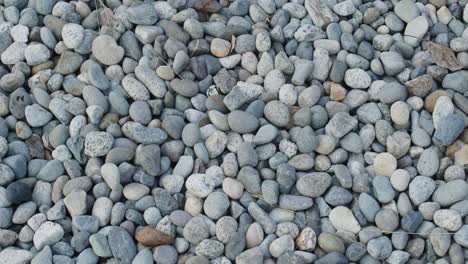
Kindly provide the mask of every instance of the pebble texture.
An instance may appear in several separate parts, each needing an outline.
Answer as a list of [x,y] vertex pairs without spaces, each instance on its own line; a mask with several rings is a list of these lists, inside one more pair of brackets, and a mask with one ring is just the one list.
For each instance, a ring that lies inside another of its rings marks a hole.
[[321,0],[210,0],[124,1],[0,0],[0,264],[47,263],[196,264],[423,263],[465,263],[468,259],[468,169],[468,5],[466,0],[403,0],[399,1]]

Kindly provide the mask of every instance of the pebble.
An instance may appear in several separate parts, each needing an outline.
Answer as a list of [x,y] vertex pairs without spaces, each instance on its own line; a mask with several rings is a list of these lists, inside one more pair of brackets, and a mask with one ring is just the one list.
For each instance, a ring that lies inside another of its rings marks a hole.
[[389,202],[394,199],[395,193],[391,185],[389,178],[384,176],[376,176],[373,180],[372,184],[373,188],[374,194],[379,202],[384,203],[385,203]]
[[74,216],[75,215],[80,215],[85,214],[87,210],[86,197],[86,193],[82,190],[74,190],[67,195],[63,201],[70,215]]
[[390,76],[393,76],[399,74],[405,67],[404,61],[402,56],[399,53],[390,51],[391,52],[382,52],[380,55],[380,59],[383,65],[386,74]]
[[468,61],[466,38],[467,9],[464,2],[437,0],[422,1],[372,2],[307,0],[303,1],[243,0],[227,1],[177,0],[149,2],[108,1],[103,9],[88,1],[71,2],[38,0],[31,4],[17,0],[2,2],[0,33],[0,105],[0,263],[96,263],[104,261],[119,263],[378,263],[463,263],[468,241],[464,218],[468,211],[464,166],[468,164],[465,125],[467,119]]
[[13,247],[8,247],[10,248],[6,248],[0,252],[0,259],[1,257],[3,263],[25,263],[29,262],[33,259],[34,255],[34,254],[27,250],[15,248]]
[[439,159],[438,155],[437,150],[436,148],[430,148],[423,151],[418,161],[417,169],[420,174],[426,176],[430,176],[428,177],[435,175],[439,167]]
[[262,252],[258,247],[254,247],[254,248],[247,250],[238,255],[235,259],[236,263],[243,264],[251,263],[256,264],[258,264],[263,263],[263,259],[264,257]]
[[391,209],[381,209],[375,216],[375,222],[378,228],[384,232],[391,232],[395,231],[398,227],[399,223],[399,217],[395,211]]
[[217,57],[222,58],[227,56],[231,50],[231,43],[223,39],[218,38],[214,38],[211,42],[210,50],[212,54],[216,56]]
[[147,144],[159,144],[165,141],[167,137],[167,133],[158,128],[146,127],[138,123],[134,122],[126,122],[122,127],[122,133],[130,139],[138,143]]
[[254,223],[248,227],[246,234],[246,244],[247,248],[252,248],[259,245],[263,240],[264,238],[264,233],[262,228],[258,223]]
[[407,23],[414,19],[415,18],[420,14],[420,11],[417,6],[416,3],[410,0],[406,0],[399,2],[395,7],[394,11],[397,16],[405,22]]
[[457,114],[449,114],[440,120],[433,137],[436,143],[443,146],[447,146],[453,143],[460,135],[463,131],[464,125],[464,121],[462,116]]
[[327,133],[337,138],[341,138],[342,137],[348,133],[357,126],[357,120],[348,114],[344,112],[340,112],[333,116],[330,120],[328,124],[326,125],[325,130]]
[[460,245],[464,247],[466,247],[467,244],[468,246],[468,240],[466,239],[466,235],[468,231],[468,227],[467,225],[463,225],[455,234],[453,238],[454,238],[455,242],[456,242]]
[[329,214],[329,219],[332,224],[337,230],[341,230],[351,232],[356,234],[357,233],[361,230],[361,226],[355,218],[352,212],[346,207],[342,206],[338,206],[331,210]]
[[26,106],[25,111],[25,116],[27,121],[30,126],[35,127],[41,127],[48,123],[53,117],[52,114],[38,104],[34,104]]
[[21,204],[21,203],[29,201],[32,197],[32,191],[30,187],[30,186],[25,183],[17,181],[11,183],[7,186],[5,191],[6,197],[6,198],[10,203],[15,204]]
[[271,243],[269,247],[269,251],[272,256],[277,258],[287,251],[293,250],[294,248],[294,241],[291,236],[286,235],[276,239]]
[[80,25],[72,23],[68,23],[63,26],[62,31],[62,38],[64,43],[68,48],[73,49],[78,48],[81,44],[83,40],[84,36],[84,28]]
[[381,176],[392,176],[397,167],[397,161],[395,157],[389,153],[380,153],[375,157],[373,165],[375,174]]
[[235,110],[230,113],[227,117],[227,122],[229,126],[229,128],[238,133],[245,134],[251,133],[257,130],[259,125],[258,119],[254,116],[246,112],[238,110]]
[[107,154],[110,150],[114,141],[114,138],[109,133],[103,132],[98,132],[92,131],[87,134],[85,140],[85,154],[86,154],[92,157],[102,156]]
[[321,172],[317,172],[313,173],[307,174],[298,178],[296,183],[296,187],[299,193],[306,196],[311,197],[318,197],[324,194],[330,185],[332,180],[329,174]]
[[135,238],[139,243],[145,246],[151,247],[155,247],[161,245],[168,245],[173,243],[174,242],[174,238],[164,233],[153,227],[148,226],[144,226],[146,227],[143,227],[136,233]]
[[28,46],[24,43],[20,42],[13,42],[13,43],[3,50],[2,55],[1,53],[0,60],[5,64],[11,64],[9,65],[15,64],[23,60],[25,55],[25,51],[27,47]]
[[114,164],[110,163],[106,163],[100,168],[101,175],[108,186],[112,189],[118,189],[120,186],[120,172],[118,167]]
[[134,5],[130,7],[126,10],[127,17],[130,22],[134,24],[141,25],[151,25],[155,24],[158,20],[158,15],[156,10],[155,7],[149,4],[141,4],[139,5]]
[[209,237],[209,227],[205,221],[201,216],[197,216],[199,217],[194,217],[189,220],[185,226],[183,230],[183,235],[186,240],[194,244],[198,244],[203,240]]
[[61,225],[48,221],[43,223],[35,233],[34,235],[33,242],[35,247],[39,250],[43,248],[44,246],[48,245],[52,245],[61,240],[61,239],[64,235],[64,230]]
[[125,263],[129,263],[135,257],[136,253],[136,247],[132,239],[127,230],[120,227],[113,227],[109,230],[108,237],[109,247],[110,247],[113,257],[120,261]]
[[429,24],[427,20],[424,16],[419,16],[409,21],[405,29],[404,33],[405,37],[404,36],[405,42],[414,47],[414,46],[418,45],[419,41],[426,33],[429,27]]
[[415,205],[418,205],[426,201],[433,193],[436,188],[436,185],[434,181],[430,178],[426,176],[417,176],[410,182],[408,192],[410,198]]
[[209,259],[216,258],[222,255],[224,251],[224,244],[216,240],[209,239],[205,239],[198,244],[195,250],[196,254],[200,256],[203,256],[209,258]]
[[437,202],[443,207],[451,205],[463,199],[468,191],[468,185],[465,181],[461,180],[454,180],[441,185],[437,187],[437,188],[433,194],[433,201]]
[[49,50],[45,45],[41,44],[31,44],[25,49],[24,54],[25,59],[28,64],[34,66],[39,65],[48,61],[51,55]]
[[333,11],[340,16],[347,16],[352,15],[355,11],[355,7],[353,2],[348,0],[339,3],[333,6]]
[[124,55],[124,49],[120,46],[118,46],[115,40],[111,37],[107,35],[102,35],[95,38],[92,43],[92,53],[96,58],[100,62],[106,65],[113,65],[119,63],[123,59]]
[[392,174],[390,178],[391,183],[393,187],[394,188],[398,191],[401,191],[399,192],[406,190],[410,182],[411,178],[410,174],[406,170],[400,169],[396,169]]
[[435,253],[439,256],[444,256],[448,251],[450,247],[451,241],[450,242],[451,239],[449,234],[446,229],[440,228],[434,228],[431,232],[429,239],[434,249]]
[[370,240],[367,245],[367,250],[371,256],[377,259],[384,259],[389,258],[392,252],[392,246],[391,242],[389,238],[385,236],[381,236],[381,237],[373,239]]
[[287,125],[289,122],[289,111],[286,105],[283,103],[279,101],[271,101],[266,104],[264,110],[265,117],[275,125],[279,127],[283,127]]
[[462,220],[460,215],[457,211],[448,209],[442,209],[435,212],[433,217],[434,221],[435,224],[447,230],[448,231],[456,231],[463,225]]
[[[55,71],[60,74],[64,75],[66,74],[70,74],[74,72],[79,68],[83,61],[83,57],[76,53],[69,51],[65,51],[63,52],[62,52],[59,60],[55,68]],[[52,110],[50,105],[48,109]]]
[[350,69],[345,72],[344,79],[345,83],[350,87],[356,89],[364,89],[368,88],[371,84],[371,78],[368,73],[361,69]]

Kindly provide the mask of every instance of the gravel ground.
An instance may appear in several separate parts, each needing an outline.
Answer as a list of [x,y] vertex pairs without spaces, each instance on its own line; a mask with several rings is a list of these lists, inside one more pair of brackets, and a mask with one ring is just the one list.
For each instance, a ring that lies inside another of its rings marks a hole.
[[463,264],[468,257],[468,128],[468,0],[343,0],[169,0],[165,1],[109,0],[0,0],[0,264],[88,264],[99,263],[132,264],[205,264],[406,263]]

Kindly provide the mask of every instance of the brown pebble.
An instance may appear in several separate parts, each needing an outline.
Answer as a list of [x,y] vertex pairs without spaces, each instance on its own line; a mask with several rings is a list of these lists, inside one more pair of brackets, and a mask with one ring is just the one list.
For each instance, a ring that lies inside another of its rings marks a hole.
[[194,8],[199,11],[207,13],[215,13],[219,11],[222,7],[220,3],[216,1],[212,0],[197,0],[193,5]]
[[330,81],[326,81],[323,83],[323,87],[325,94],[330,95],[331,85],[334,83]]
[[466,144],[468,144],[468,129],[465,129],[459,138],[462,141]]
[[155,228],[150,226],[146,226],[140,229],[139,229],[135,236],[135,239],[141,244],[145,246],[154,247],[161,245],[166,245],[171,244],[175,241],[173,237],[161,232]]
[[406,85],[410,94],[410,95],[414,95],[423,98],[429,93],[432,87],[433,80],[431,75],[429,74],[425,74],[407,82],[406,81]]
[[54,64],[52,61],[48,61],[41,64],[33,66],[31,70],[31,74],[33,75],[39,72],[44,70],[53,68]]
[[442,96],[448,96],[447,92],[443,90],[436,90],[430,94],[425,98],[424,103],[424,107],[427,111],[432,113],[434,109],[437,99]]
[[465,143],[460,140],[456,140],[456,141],[447,147],[446,152],[446,156],[447,156],[453,159],[456,152],[460,150],[465,144]]
[[455,164],[459,165],[464,166],[468,165],[468,146],[466,143],[461,149],[456,152],[455,151],[454,157],[455,155]]
[[345,88],[338,84],[334,83],[333,83],[330,88],[330,99],[334,101],[342,101],[346,96],[347,92]]

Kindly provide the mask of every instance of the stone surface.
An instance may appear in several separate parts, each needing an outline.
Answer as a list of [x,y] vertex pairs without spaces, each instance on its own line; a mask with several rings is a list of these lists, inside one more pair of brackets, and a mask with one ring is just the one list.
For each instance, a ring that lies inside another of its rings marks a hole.
[[468,228],[464,225],[468,212],[466,170],[468,163],[468,29],[468,8],[465,0],[337,1],[219,0],[117,1],[1,0],[0,6],[0,264],[21,263],[185,263],[189,264],[268,263],[464,263]]

